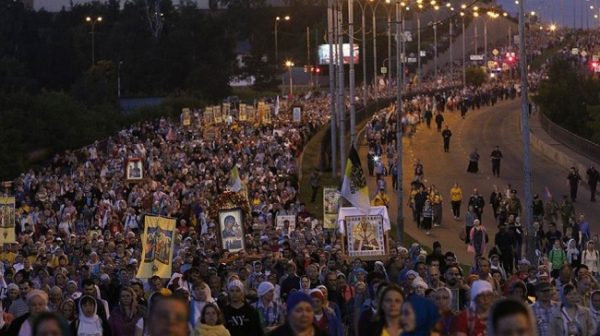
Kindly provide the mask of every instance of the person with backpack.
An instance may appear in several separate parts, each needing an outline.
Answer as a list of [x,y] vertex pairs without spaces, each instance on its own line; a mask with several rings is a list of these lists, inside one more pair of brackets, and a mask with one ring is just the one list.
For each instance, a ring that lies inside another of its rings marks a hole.
[[551,274],[553,278],[556,278],[558,275],[562,266],[567,263],[567,257],[566,253],[562,247],[562,244],[560,240],[555,240],[552,250],[549,252],[548,257],[549,261],[551,262],[552,268]]
[[594,240],[589,240],[586,247],[582,252],[581,259],[581,263],[586,266],[591,273],[597,277],[600,272],[600,252],[596,249]]

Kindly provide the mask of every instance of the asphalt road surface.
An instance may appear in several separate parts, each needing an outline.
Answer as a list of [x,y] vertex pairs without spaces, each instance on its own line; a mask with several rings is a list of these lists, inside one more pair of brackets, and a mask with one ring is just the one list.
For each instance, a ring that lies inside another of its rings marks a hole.
[[[431,247],[434,241],[440,241],[444,251],[450,250],[456,253],[461,263],[472,264],[473,255],[467,253],[465,243],[459,239],[459,232],[464,230],[464,216],[469,198],[474,188],[478,188],[486,203],[483,212],[482,222],[488,231],[491,245],[497,229],[488,200],[495,184],[502,192],[510,183],[517,191],[524,207],[522,162],[523,154],[520,127],[520,107],[518,99],[499,102],[496,106],[468,112],[465,119],[460,118],[460,111],[444,112],[444,118],[453,134],[451,140],[449,153],[444,153],[442,138],[435,128],[435,122],[429,130],[424,123],[420,125],[416,134],[410,139],[404,138],[403,184],[404,188],[403,209],[405,232],[424,245]],[[418,230],[407,205],[410,182],[413,178],[413,163],[418,158],[424,164],[425,185],[435,184],[444,198],[443,222],[441,226],[433,229],[431,235],[427,236],[424,231]],[[549,189],[559,203],[563,194],[568,194],[569,190],[566,178],[568,171],[532,148],[531,153],[533,193],[538,193],[543,199],[545,186]],[[600,202],[594,203],[589,202],[589,191],[580,185],[577,203],[575,203],[576,212],[585,214],[591,225],[593,234],[600,233]],[[463,201],[460,220],[454,220],[451,212],[449,191],[454,182],[458,183],[463,192]],[[492,176],[490,154],[495,145],[499,145],[504,157],[501,164],[500,178]],[[389,211],[390,219],[394,224],[397,214],[396,195],[392,188],[391,176],[388,176],[386,182],[390,205]],[[480,151],[479,174],[467,173],[468,156],[475,147]],[[367,172],[367,145],[362,145],[359,150],[364,171]],[[369,189],[372,196],[376,190],[376,177],[368,177]],[[585,179],[585,172],[580,172]]]

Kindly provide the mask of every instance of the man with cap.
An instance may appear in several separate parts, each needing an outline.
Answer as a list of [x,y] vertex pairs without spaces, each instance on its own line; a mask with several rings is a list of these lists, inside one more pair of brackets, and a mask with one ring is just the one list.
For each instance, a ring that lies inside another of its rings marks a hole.
[[469,306],[458,315],[455,322],[455,330],[457,336],[485,335],[486,327],[486,322],[488,318],[488,313],[494,298],[493,288],[490,282],[483,280],[477,280],[472,283],[470,294],[471,301]]
[[234,278],[227,284],[227,290],[229,297],[229,304],[223,308],[223,313],[225,320],[225,326],[229,331],[232,336],[254,335],[259,336],[265,335],[263,329],[258,311],[246,302],[243,283],[239,280]]
[[283,323],[284,318],[282,310],[279,304],[274,301],[274,295],[275,287],[270,281],[264,281],[258,286],[257,291],[258,301],[253,305],[258,311],[261,318],[262,325],[266,332],[269,332]]
[[549,282],[541,281],[535,285],[536,300],[535,304],[531,305],[536,319],[538,332],[540,336],[544,336],[549,335],[549,327],[553,311],[559,308],[559,305],[551,300],[554,293],[554,287]]

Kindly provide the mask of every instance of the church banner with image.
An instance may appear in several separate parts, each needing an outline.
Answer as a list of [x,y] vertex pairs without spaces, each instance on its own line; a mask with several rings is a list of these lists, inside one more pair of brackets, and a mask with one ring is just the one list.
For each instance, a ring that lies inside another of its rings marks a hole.
[[145,226],[142,238],[143,247],[142,252],[142,259],[137,274],[138,278],[148,279],[155,275],[161,278],[170,278],[172,274],[172,266],[174,239],[174,232],[176,224],[175,219],[170,218],[146,215],[145,218]]
[[383,221],[383,217],[379,215],[360,215],[356,216],[346,216],[345,218],[347,237],[346,241],[347,245],[348,255],[351,257],[370,257],[383,256],[386,254]]
[[16,223],[16,219],[15,218],[16,214],[15,197],[0,197],[0,245],[15,243],[16,239],[15,227]]
[[323,188],[323,210],[324,214],[323,219],[323,228],[326,229],[332,230],[336,229],[337,225],[337,221],[338,209],[341,196],[340,192],[335,188]]

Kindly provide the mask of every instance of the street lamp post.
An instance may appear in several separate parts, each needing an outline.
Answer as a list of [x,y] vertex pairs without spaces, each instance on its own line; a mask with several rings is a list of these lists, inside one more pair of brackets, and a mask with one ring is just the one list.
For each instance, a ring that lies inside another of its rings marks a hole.
[[279,16],[276,17],[274,23],[274,28],[275,56],[275,64],[279,64],[278,55],[278,26],[280,21],[282,20],[289,21],[291,17],[287,15],[283,17],[283,18]]
[[331,117],[330,122],[330,128],[331,158],[330,162],[332,169],[332,173],[334,177],[337,176],[337,138],[336,134],[337,128],[337,119],[336,99],[335,95],[336,91],[335,84],[335,71],[333,58],[335,41],[334,40],[334,28],[335,24],[334,19],[334,7],[333,0],[328,0],[328,9],[327,13],[328,25],[327,29],[328,31],[329,55],[329,62],[328,67],[329,75],[330,113]]
[[294,68],[294,63],[291,61],[289,60],[285,62],[285,66],[288,68],[289,84],[289,94],[288,101],[290,101],[293,96],[293,87],[292,70],[293,66]]
[[95,63],[95,27],[96,23],[98,23],[102,22],[103,18],[100,16],[93,18],[89,16],[87,16],[85,20],[89,23],[91,24],[92,45],[92,65],[96,64]]
[[529,128],[529,113],[528,90],[527,65],[526,52],[524,16],[524,0],[519,0],[519,48],[521,87],[521,131],[523,143],[523,184],[525,203],[524,211],[528,235],[527,242],[527,255],[529,260],[535,260],[535,231],[532,220],[532,196],[531,173]]
[[379,2],[375,0],[369,0],[371,4],[372,14],[372,24],[373,46],[373,87],[375,91],[377,87],[377,39],[376,16],[376,12]]
[[[388,53],[388,59],[387,80],[387,88],[388,88],[387,92],[388,96],[391,95],[391,41],[391,12],[392,8],[388,6],[387,8],[386,6],[387,14],[387,21]],[[390,0],[386,0],[386,4],[390,4]]]
[[396,74],[397,87],[396,98],[396,140],[397,190],[397,201],[396,205],[397,209],[397,216],[396,220],[397,228],[397,242],[403,243],[404,233],[403,202],[403,187],[402,183],[403,179],[403,157],[401,116],[402,110],[402,99],[403,79],[404,73],[400,69],[401,59],[400,44],[399,42],[401,37],[403,40],[403,30],[400,25],[401,18],[401,5],[400,0],[396,0],[396,18],[395,22],[396,40],[396,65],[397,69]]
[[351,146],[355,146],[356,142],[356,138],[355,101],[355,80],[354,57],[354,23],[353,0],[348,0],[348,22],[349,44],[350,49],[349,72],[349,82],[350,114],[350,124]]
[[362,55],[362,63],[363,95],[363,106],[367,105],[367,81],[366,46],[366,26],[365,9],[365,5],[359,1],[356,1],[361,9],[361,21],[362,39],[361,43]]
[[[461,11],[460,15],[462,20],[462,77],[463,87],[466,87],[466,68],[465,47],[466,42],[465,35],[465,13]],[[466,9],[466,5],[462,5],[462,9]]]
[[121,95],[121,67],[123,63],[123,61],[119,61],[118,63],[117,80],[117,90],[118,96],[120,99]]
[[433,7],[435,11],[434,14],[434,21],[433,25],[434,35],[434,70],[435,78],[437,78],[438,74],[438,55],[437,34],[437,11],[439,10],[439,6],[437,6],[435,0],[432,0],[431,3],[434,7]]

